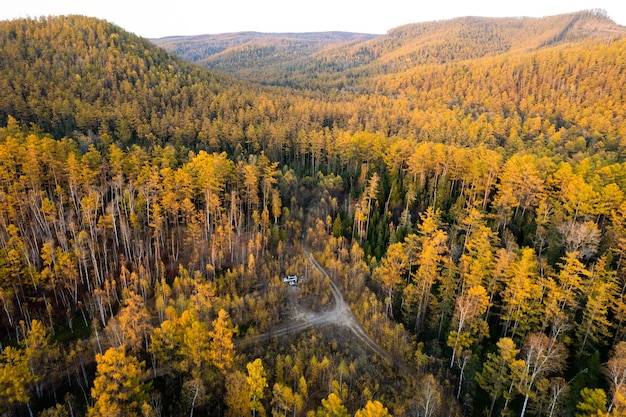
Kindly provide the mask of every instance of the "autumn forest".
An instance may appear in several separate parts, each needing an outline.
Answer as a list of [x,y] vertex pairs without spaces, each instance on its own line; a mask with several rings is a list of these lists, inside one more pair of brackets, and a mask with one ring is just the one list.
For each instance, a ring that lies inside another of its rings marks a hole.
[[382,35],[344,34],[248,34],[147,40],[103,20],[76,16],[0,21],[0,416],[78,417],[151,416],[437,417],[450,416],[626,416],[626,30],[598,10],[537,19],[468,18],[403,26]]

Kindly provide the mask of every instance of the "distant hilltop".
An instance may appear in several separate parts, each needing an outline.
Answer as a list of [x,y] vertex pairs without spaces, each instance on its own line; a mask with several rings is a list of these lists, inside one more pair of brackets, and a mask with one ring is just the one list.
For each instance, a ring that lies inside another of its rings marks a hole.
[[444,63],[512,53],[526,52],[568,43],[619,38],[626,34],[626,28],[615,23],[601,10],[589,10],[541,18],[520,17],[502,18],[464,17],[446,20],[404,25],[390,30],[384,35],[336,32],[302,33],[268,33],[246,32],[212,35],[170,37],[151,40],[156,44],[184,59],[233,76],[266,84],[303,87],[312,72],[323,78],[336,78],[338,73],[350,72],[351,78],[404,71],[419,65]]

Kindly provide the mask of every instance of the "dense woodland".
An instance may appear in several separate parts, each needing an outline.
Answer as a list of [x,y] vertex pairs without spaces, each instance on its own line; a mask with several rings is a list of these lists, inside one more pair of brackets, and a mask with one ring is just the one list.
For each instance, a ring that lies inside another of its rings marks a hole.
[[[437,37],[429,43],[419,36],[444,23],[401,28],[367,42],[387,43],[402,32],[403,44],[373,58],[372,70],[359,70],[339,88],[325,65],[311,75],[309,90],[264,86],[197,67],[108,22],[80,16],[0,21],[0,414],[8,416],[264,416],[559,416],[626,415],[626,39],[623,31],[598,11],[559,18],[588,30],[555,34],[537,22],[537,36],[555,40],[528,50],[501,48],[461,59],[420,61],[399,67],[385,66],[385,59],[415,41],[445,57],[466,47]],[[320,324],[292,331],[294,303],[316,313],[332,310],[331,278],[379,351],[339,324]],[[513,19],[485,26],[483,20],[464,19],[451,23],[462,28],[469,46],[494,35],[524,43]],[[289,273],[304,276],[298,288],[291,288],[281,279]],[[329,66],[340,65],[330,53],[324,57]]]

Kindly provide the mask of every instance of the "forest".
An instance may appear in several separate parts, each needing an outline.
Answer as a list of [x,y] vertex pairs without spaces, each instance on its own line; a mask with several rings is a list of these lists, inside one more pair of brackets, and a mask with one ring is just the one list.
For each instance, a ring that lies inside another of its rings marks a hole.
[[[302,63],[309,76],[289,68],[281,54],[267,71],[285,83],[259,83],[254,73],[247,79],[200,67],[108,22],[80,15],[0,21],[0,416],[381,416],[626,416],[626,32],[598,10],[554,17],[559,31],[545,21],[464,19],[396,28],[380,38],[314,37],[315,58]],[[370,53],[361,43],[379,48],[364,61],[336,61],[343,47]],[[542,46],[529,48],[520,25],[532,25]],[[464,43],[442,38],[441,28],[456,27]],[[500,46],[478,51],[466,45],[482,44],[485,38],[500,39]],[[298,275],[297,286],[285,283],[287,275]]]

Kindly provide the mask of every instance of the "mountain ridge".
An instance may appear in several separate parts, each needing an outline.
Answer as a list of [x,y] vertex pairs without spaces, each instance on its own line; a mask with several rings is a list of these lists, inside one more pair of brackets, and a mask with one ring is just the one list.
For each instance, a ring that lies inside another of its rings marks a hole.
[[[316,73],[318,78],[327,79],[334,88],[344,84],[336,80],[344,76],[351,79],[372,75],[399,72],[424,64],[441,64],[508,53],[522,53],[563,44],[588,40],[608,40],[624,36],[626,28],[616,24],[602,10],[590,10],[541,18],[520,17],[510,18],[461,17],[453,19],[404,25],[389,30],[386,35],[348,34],[347,39],[335,38],[325,42],[313,41],[306,43],[306,37],[300,37],[297,43],[287,41],[289,34],[259,34],[249,37],[248,33],[153,39],[154,43],[185,59],[226,74],[264,84],[306,88],[304,81],[309,73]],[[224,36],[229,36],[229,46],[223,43]],[[306,34],[312,40],[321,34]],[[221,43],[222,47],[214,47]]]

